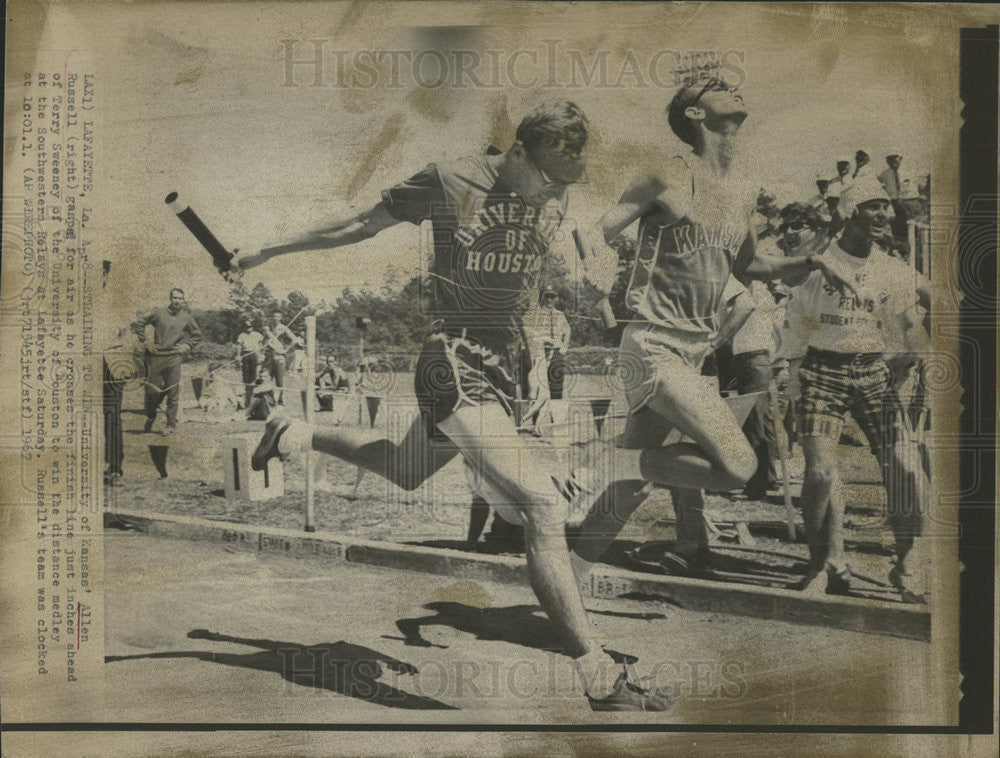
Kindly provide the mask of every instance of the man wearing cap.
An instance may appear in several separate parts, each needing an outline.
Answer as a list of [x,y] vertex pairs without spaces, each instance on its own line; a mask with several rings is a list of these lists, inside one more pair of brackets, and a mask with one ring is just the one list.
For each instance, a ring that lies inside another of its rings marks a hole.
[[894,238],[900,243],[906,243],[908,238],[907,231],[907,222],[920,214],[922,210],[922,204],[918,194],[916,185],[908,174],[901,171],[902,155],[897,151],[887,155],[885,159],[888,167],[877,176],[885,189],[890,199],[895,216],[891,223]]
[[913,565],[926,556],[914,556],[912,550],[919,542],[927,505],[928,485],[924,472],[899,450],[904,424],[897,388],[927,348],[928,340],[917,313],[917,283],[910,268],[889,256],[881,245],[888,222],[889,197],[875,176],[863,174],[849,189],[852,212],[840,237],[831,243],[826,254],[853,271],[856,297],[846,296],[832,288],[814,271],[794,290],[787,310],[784,352],[798,370],[800,433],[806,459],[802,501],[810,552],[810,568],[799,589],[842,595],[850,590],[851,570],[845,561],[843,530],[844,503],[836,467],[838,442],[846,413],[850,412],[865,435],[879,463],[887,493],[889,518],[896,540],[897,563],[890,573],[890,581],[907,602],[923,602],[923,589]]
[[815,210],[819,217],[825,224],[829,224],[832,219],[832,215],[839,199],[839,195],[832,195],[830,190],[831,180],[824,175],[817,174],[815,181],[817,189],[817,193],[808,201],[808,205]]
[[866,148],[864,149],[858,149],[855,154],[855,162],[856,166],[853,177],[856,181],[860,177],[872,174],[874,171],[871,161],[871,151]]

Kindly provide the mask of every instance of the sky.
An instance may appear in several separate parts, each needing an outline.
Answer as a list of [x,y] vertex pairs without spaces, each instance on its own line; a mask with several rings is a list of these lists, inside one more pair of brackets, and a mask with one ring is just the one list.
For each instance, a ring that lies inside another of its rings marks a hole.
[[[751,113],[742,130],[742,171],[785,202],[810,196],[817,171],[832,174],[835,156],[870,147],[880,169],[889,150],[903,152],[905,168],[917,174],[930,171],[942,124],[958,121],[950,87],[957,74],[941,63],[954,53],[946,12],[935,5],[914,9],[789,4],[749,7],[738,4],[448,4],[336,2],[332,3],[83,5],[51,8],[43,45],[50,60],[74,58],[96,75],[99,110],[95,234],[116,278],[116,307],[129,311],[166,300],[170,286],[183,286],[195,308],[223,304],[227,287],[208,265],[208,257],[162,202],[168,192],[178,191],[228,247],[254,248],[377,201],[381,191],[433,161],[481,152],[491,142],[507,148],[520,115],[542,100],[574,99],[591,121],[589,184],[572,190],[569,216],[579,223],[593,223],[634,176],[684,149],[668,129],[663,111],[674,91],[671,66],[714,55],[740,84]],[[402,225],[351,249],[293,255],[248,272],[246,284],[262,281],[279,297],[298,289],[315,301],[334,298],[344,288],[379,282],[387,265],[411,271],[421,258],[417,228]],[[295,65],[289,87],[286,54],[303,61],[315,51],[310,40],[322,40],[324,87],[311,86],[314,67]],[[609,74],[585,87],[580,76],[604,55]],[[456,52],[478,62],[456,87]],[[452,80],[434,87],[442,58]],[[374,65],[358,51],[381,51],[382,64]],[[386,62],[398,60],[397,82]]]

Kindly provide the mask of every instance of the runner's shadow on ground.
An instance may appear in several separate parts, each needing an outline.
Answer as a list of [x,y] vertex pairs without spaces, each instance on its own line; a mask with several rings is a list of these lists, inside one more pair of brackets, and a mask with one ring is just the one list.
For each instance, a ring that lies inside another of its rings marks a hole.
[[[498,641],[556,653],[563,649],[551,623],[538,605],[521,605],[483,608],[450,601],[430,602],[422,607],[433,613],[417,618],[400,619],[395,624],[404,637],[400,638],[383,635],[385,639],[397,640],[402,639],[407,645],[447,649],[447,645],[435,644],[423,638],[421,628],[429,626],[446,626],[471,635],[481,641]],[[666,618],[662,613],[640,613],[620,611],[592,611],[588,613],[642,620],[649,620]]]
[[456,709],[451,706],[433,699],[409,693],[378,680],[388,669],[396,674],[414,675],[419,671],[412,665],[366,647],[343,641],[310,645],[261,639],[239,638],[197,629],[188,633],[188,638],[240,644],[261,648],[261,652],[241,654],[206,651],[179,651],[120,656],[106,656],[105,663],[144,659],[191,659],[278,674],[292,684],[333,692],[388,707],[407,709]]
[[[423,626],[447,626],[474,636],[480,641],[500,641],[532,648],[557,652],[561,646],[550,623],[538,605],[523,605],[481,608],[456,602],[440,601],[423,605],[433,614],[417,618],[397,619],[396,626],[403,635],[402,640],[408,645],[446,649],[447,645],[438,645],[425,640],[420,633]],[[385,635],[385,639],[401,639]]]

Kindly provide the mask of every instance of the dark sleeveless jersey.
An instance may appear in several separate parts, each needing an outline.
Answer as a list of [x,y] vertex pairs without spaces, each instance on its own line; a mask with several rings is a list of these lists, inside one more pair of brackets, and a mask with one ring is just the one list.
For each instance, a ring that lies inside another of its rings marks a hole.
[[431,312],[450,328],[466,328],[468,335],[491,347],[507,347],[518,339],[522,315],[536,299],[539,274],[544,258],[565,214],[566,198],[551,200],[542,208],[532,207],[504,185],[485,157],[478,156],[429,165],[415,176],[382,192],[383,203],[394,218],[416,224],[430,219],[433,249],[429,272],[433,289]]
[[723,302],[723,295],[738,252],[749,232],[749,196],[744,188],[709,193],[691,172],[691,201],[689,214],[671,222],[665,208],[658,204],[639,219],[638,250],[626,299],[628,307],[650,322],[689,332],[713,333],[717,330],[719,312]]

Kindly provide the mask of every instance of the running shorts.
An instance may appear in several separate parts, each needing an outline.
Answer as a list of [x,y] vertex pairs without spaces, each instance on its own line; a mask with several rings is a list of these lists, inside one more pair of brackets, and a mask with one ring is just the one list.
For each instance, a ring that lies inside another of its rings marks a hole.
[[418,405],[430,436],[437,439],[441,436],[436,426],[464,405],[482,405],[488,403],[499,403],[510,416],[515,390],[512,351],[491,349],[465,334],[465,330],[444,329],[430,336],[424,344],[416,366],[414,385]]

